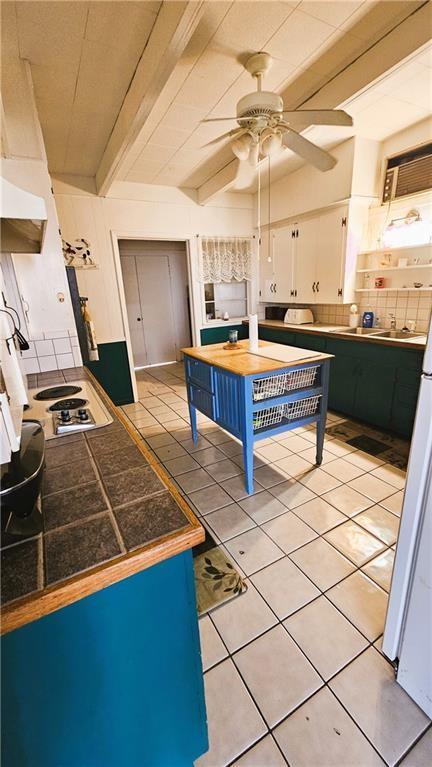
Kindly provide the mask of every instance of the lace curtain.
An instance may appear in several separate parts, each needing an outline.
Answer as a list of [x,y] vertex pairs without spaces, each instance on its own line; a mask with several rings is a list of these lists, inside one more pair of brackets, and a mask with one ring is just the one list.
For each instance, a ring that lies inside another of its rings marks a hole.
[[214,283],[249,280],[251,279],[252,263],[252,240],[248,238],[226,238],[212,237],[210,238],[201,238],[201,282],[206,283]]

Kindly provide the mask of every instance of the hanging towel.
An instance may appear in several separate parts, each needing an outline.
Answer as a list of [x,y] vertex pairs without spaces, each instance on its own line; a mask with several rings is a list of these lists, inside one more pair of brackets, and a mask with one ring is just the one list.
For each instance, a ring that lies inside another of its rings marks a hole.
[[89,357],[89,361],[98,361],[99,357],[94,326],[92,321],[91,316],[86,304],[82,304],[82,315],[85,328]]

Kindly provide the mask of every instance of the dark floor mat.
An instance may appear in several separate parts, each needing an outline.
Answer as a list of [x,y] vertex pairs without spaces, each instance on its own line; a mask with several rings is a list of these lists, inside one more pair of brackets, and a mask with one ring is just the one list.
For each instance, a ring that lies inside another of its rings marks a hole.
[[389,445],[382,442],[374,439],[365,435],[359,435],[349,439],[345,441],[346,443],[358,449],[368,453],[375,456],[389,449]]

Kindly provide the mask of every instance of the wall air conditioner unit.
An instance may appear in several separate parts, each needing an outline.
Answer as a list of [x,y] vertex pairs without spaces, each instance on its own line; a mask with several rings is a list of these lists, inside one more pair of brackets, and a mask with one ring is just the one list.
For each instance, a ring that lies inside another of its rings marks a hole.
[[398,155],[388,158],[385,175],[382,199],[382,205],[389,201],[424,191],[432,188],[432,143],[428,143]]

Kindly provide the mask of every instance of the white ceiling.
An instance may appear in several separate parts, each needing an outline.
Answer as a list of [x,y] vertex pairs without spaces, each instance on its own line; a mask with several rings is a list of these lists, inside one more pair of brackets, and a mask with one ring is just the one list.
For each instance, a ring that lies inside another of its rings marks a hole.
[[62,2],[54,0],[31,2],[21,0],[17,2],[2,2],[2,56],[15,55],[30,61],[38,113],[42,128],[51,172],[81,174],[89,177],[95,174],[114,123],[145,45],[151,32],[161,3],[152,1],[82,2],[77,0]]
[[[423,3],[416,0],[295,0],[284,2],[269,0],[207,1],[202,18],[119,172],[119,178],[131,181],[180,186],[197,187],[232,160],[231,149],[224,144],[203,149],[203,145],[236,123],[199,124],[204,117],[234,115],[237,100],[256,86],[242,66],[249,52],[266,49],[275,59],[263,87],[283,93],[286,109],[299,105]],[[73,1],[21,2],[2,2],[5,54],[30,59],[35,94],[51,172],[94,176],[161,4],[147,0],[124,2]],[[347,107],[355,117],[357,132],[379,140],[431,113],[427,90],[430,85],[430,62],[426,56],[411,62],[405,73],[394,73],[354,100]],[[313,129],[309,135],[324,146],[342,140],[348,135],[328,129]],[[279,175],[292,167],[288,151],[276,170]]]

